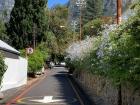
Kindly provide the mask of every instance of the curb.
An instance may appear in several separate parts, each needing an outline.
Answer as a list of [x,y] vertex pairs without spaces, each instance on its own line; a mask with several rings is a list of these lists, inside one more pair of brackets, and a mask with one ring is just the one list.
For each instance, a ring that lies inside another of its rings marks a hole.
[[1,104],[4,105],[13,98],[14,98],[24,91],[26,89],[30,87],[43,78],[47,76],[44,74],[39,77],[29,81],[26,82],[28,83],[24,85],[19,87],[7,90],[1,93],[4,93],[4,98],[0,100],[0,104],[1,105]]
[[[85,105],[108,105],[108,104],[104,102],[102,98],[93,93],[90,92],[92,91],[89,91],[86,87],[82,85],[83,84],[79,82],[81,81],[76,80],[71,74],[70,76],[71,80],[75,83],[74,84],[77,88],[77,90],[82,91],[83,94],[84,92],[83,96],[86,96],[88,100],[88,103],[85,103]],[[82,97],[82,99],[83,99],[83,98]]]
[[[83,100],[83,104],[86,105],[97,105],[95,103],[90,96],[79,82],[71,75],[69,75],[69,78],[75,87],[76,90],[82,100]],[[85,98],[86,96],[86,100]]]

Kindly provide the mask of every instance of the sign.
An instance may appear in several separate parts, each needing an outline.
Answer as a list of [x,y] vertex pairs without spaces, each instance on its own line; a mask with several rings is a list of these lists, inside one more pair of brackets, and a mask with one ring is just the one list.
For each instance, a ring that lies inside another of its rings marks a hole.
[[33,48],[30,47],[26,49],[26,53],[28,54],[32,54],[34,52]]

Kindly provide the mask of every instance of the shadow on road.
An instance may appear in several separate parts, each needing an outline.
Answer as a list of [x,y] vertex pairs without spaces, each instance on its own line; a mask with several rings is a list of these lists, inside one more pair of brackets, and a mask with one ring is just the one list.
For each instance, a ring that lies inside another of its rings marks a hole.
[[65,105],[95,105],[94,103],[89,97],[77,83],[68,73],[67,70],[63,71],[60,70],[59,72],[59,68],[55,70],[58,70],[57,74],[53,75],[58,81],[59,85],[62,85],[59,87],[61,87],[59,91],[60,91],[62,98],[63,96],[66,100],[65,101],[65,103],[68,103]]

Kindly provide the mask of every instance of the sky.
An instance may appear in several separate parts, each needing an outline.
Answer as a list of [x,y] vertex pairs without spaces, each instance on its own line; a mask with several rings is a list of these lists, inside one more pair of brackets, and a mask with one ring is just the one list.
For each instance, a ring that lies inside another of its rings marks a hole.
[[48,0],[48,7],[50,8],[55,5],[58,4],[64,4],[68,2],[68,0]]

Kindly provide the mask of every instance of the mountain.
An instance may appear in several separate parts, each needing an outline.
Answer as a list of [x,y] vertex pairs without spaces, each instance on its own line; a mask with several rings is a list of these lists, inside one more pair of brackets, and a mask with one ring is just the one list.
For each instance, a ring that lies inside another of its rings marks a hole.
[[15,1],[13,0],[0,0],[0,17],[6,21],[9,19],[11,11],[14,6]]
[[[116,13],[117,9],[116,11],[117,7],[117,3],[116,0],[104,0],[104,15],[107,16],[116,16]],[[123,13],[128,9],[129,5],[131,5],[134,0],[122,0],[123,8]]]

